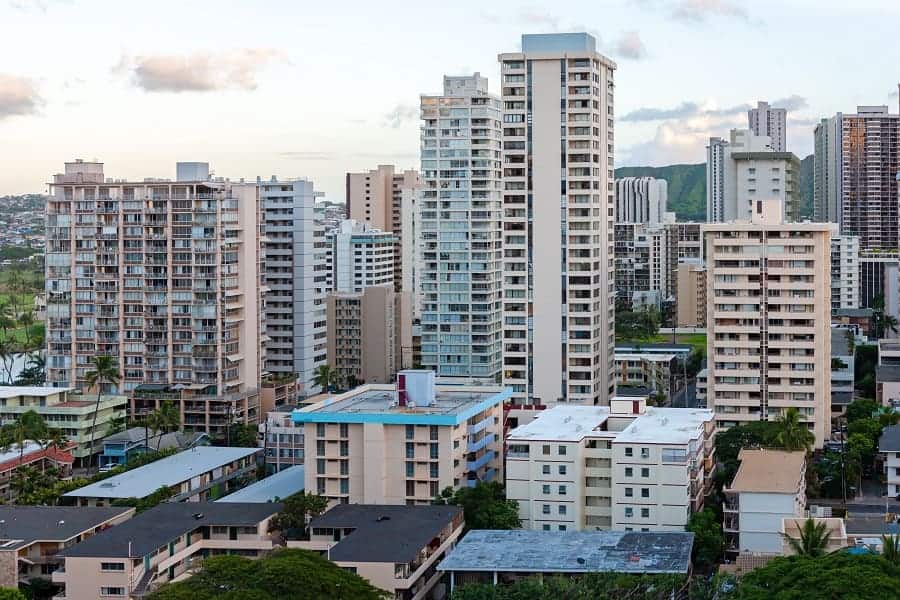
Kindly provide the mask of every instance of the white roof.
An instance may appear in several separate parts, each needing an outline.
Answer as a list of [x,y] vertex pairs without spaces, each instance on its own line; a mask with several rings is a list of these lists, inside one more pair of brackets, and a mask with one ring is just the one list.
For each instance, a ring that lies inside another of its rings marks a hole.
[[46,396],[68,391],[71,391],[75,388],[59,387],[35,386],[0,386],[0,398],[6,399],[21,396]]
[[304,465],[295,465],[280,471],[224,497],[220,498],[215,502],[226,503],[257,503],[274,502],[288,498],[304,489]]
[[644,413],[618,434],[615,441],[619,443],[661,443],[686,444],[699,437],[705,423],[714,419],[713,410],[682,408],[670,408],[648,407]]
[[594,429],[604,424],[610,415],[609,407],[573,405],[559,405],[540,412],[536,419],[511,431],[507,437],[508,441],[524,440],[579,441],[592,433]]
[[174,486],[213,470],[224,465],[259,452],[261,448],[224,447],[202,446],[187,450],[83,487],[65,494],[66,497],[109,498],[144,498],[163,486]]
[[614,360],[645,360],[655,362],[669,362],[676,358],[677,355],[673,353],[657,353],[647,352],[643,353],[629,352],[618,352],[617,350],[614,354]]
[[25,440],[24,449],[20,450],[18,443],[13,444],[8,451],[0,453],[0,464],[11,460],[18,460],[21,451],[24,456],[27,456],[31,453],[43,450],[43,446],[33,441]]

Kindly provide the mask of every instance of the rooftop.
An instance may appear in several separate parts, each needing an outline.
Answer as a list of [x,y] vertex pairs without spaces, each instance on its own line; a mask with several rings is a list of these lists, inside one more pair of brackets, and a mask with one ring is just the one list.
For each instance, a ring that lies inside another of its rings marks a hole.
[[411,561],[449,524],[457,517],[461,518],[462,508],[454,506],[421,505],[415,506],[391,505],[340,504],[311,521],[311,528],[350,528],[355,529],[329,550],[329,559],[333,561],[406,563]]
[[636,418],[630,425],[617,435],[616,442],[627,443],[671,443],[678,444],[687,443],[699,436],[706,423],[713,421],[714,415],[713,410],[684,408],[670,408],[648,407],[645,413]]
[[397,393],[393,385],[364,385],[343,394],[329,397],[318,403],[293,411],[293,420],[297,423],[314,422],[347,423],[418,424],[456,425],[492,406],[498,405],[511,396],[511,388],[502,388],[493,386],[451,387],[437,386],[433,405],[397,406]]
[[671,343],[651,343],[635,342],[627,343],[625,342],[615,343],[615,352],[650,353],[690,353],[693,347],[689,344]]
[[485,571],[565,573],[602,572],[631,573],[688,573],[694,534],[686,532],[569,531],[563,532],[519,530],[471,530],[438,566],[439,571]]
[[162,503],[116,526],[97,534],[61,552],[60,557],[98,557],[139,558],[151,553],[179,537],[202,526],[256,527],[259,522],[280,511],[282,505],[275,503]]
[[507,437],[507,441],[524,440],[573,441],[579,441],[590,434],[601,431],[610,415],[609,407],[572,405],[558,405],[540,412],[537,418],[510,431]]
[[876,368],[876,382],[900,382],[900,365],[878,365]]
[[2,386],[0,389],[0,399],[7,399],[22,396],[31,396],[44,397],[74,390],[74,388],[53,387],[41,386]]
[[838,391],[832,391],[831,396],[831,405],[848,405],[854,401],[854,392]]
[[847,534],[856,536],[867,534],[877,536],[883,534],[900,535],[900,523],[892,522],[886,522],[884,517],[878,517],[855,517],[845,519],[844,526]]
[[623,398],[648,397],[654,393],[654,390],[648,387],[642,386],[632,386],[618,385],[616,388],[616,398]]
[[106,498],[144,498],[163,486],[173,486],[234,461],[256,454],[261,448],[248,448],[199,446],[108,478],[64,494],[67,497]]
[[835,357],[842,356],[849,356],[853,353],[850,348],[850,339],[847,335],[853,336],[852,330],[844,327],[833,327],[831,333],[831,356]]
[[739,457],[740,465],[734,478],[728,490],[735,492],[776,493],[786,493],[795,494],[801,491],[800,487],[805,475],[805,453],[763,449],[745,449],[740,450]]
[[616,350],[614,357],[615,360],[644,360],[654,362],[670,362],[676,358],[677,354],[672,353],[654,352],[633,352],[620,350]]
[[879,452],[900,452],[900,425],[893,425],[884,428],[879,439]]
[[84,532],[95,528],[110,520],[132,511],[132,507],[84,507],[0,505],[0,548],[5,549],[17,548],[28,545],[36,541],[66,541]]
[[296,494],[304,489],[304,465],[295,465],[280,471],[224,497],[220,498],[217,502],[233,503],[238,502],[274,502]]
[[596,39],[588,33],[579,32],[576,33],[522,34],[521,39],[522,51],[526,53],[535,52],[539,53],[572,52],[596,52]]
[[834,315],[840,317],[859,317],[864,318],[873,316],[873,309],[869,308],[843,308],[834,310]]

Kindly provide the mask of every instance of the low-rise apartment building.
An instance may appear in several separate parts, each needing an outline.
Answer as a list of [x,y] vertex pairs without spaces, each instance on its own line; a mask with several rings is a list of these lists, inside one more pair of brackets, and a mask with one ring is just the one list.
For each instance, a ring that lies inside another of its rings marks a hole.
[[[125,396],[113,395],[101,395],[99,409],[96,403],[96,395],[81,395],[72,388],[56,387],[6,386],[0,388],[0,425],[12,424],[25,412],[34,411],[44,419],[48,427],[60,429],[69,441],[74,443],[71,453],[79,463],[86,464],[91,450],[90,445],[92,428],[95,433],[96,440],[101,440],[106,434],[113,419],[125,419],[127,400]],[[94,452],[100,452],[103,447],[99,444],[95,444]],[[93,422],[96,410],[96,423]]]
[[59,553],[65,562],[64,568],[53,572],[52,581],[65,587],[60,598],[79,600],[141,598],[163,583],[178,581],[190,576],[203,558],[224,554],[234,554],[254,558],[264,555],[276,546],[268,524],[281,508],[279,503],[163,503]]
[[433,498],[446,487],[472,486],[478,481],[503,480],[502,404],[512,391],[493,386],[456,385],[436,386],[433,371],[399,371],[396,386],[366,385],[292,412],[294,422],[303,426],[305,445],[306,489],[336,502],[370,504],[430,504]]
[[64,497],[72,500],[80,506],[105,506],[118,499],[143,499],[165,486],[171,493],[170,502],[201,502],[219,497],[240,486],[241,480],[256,473],[258,448],[200,446],[167,457],[66,493]]
[[320,551],[330,560],[342,568],[352,571],[398,600],[422,600],[429,597],[441,578],[436,566],[453,548],[463,531],[464,522],[462,509],[455,506],[401,506],[362,504],[336,505],[322,515],[313,519],[310,524],[311,534],[309,541],[288,542],[288,546]]
[[302,424],[294,423],[292,416],[293,410],[297,407],[284,405],[266,415],[266,421],[258,426],[260,447],[264,449],[264,458],[268,472],[277,472],[290,467],[304,464],[304,436]]
[[676,354],[630,352],[622,352],[617,349],[614,356],[617,386],[628,387],[644,387],[652,389],[655,394],[663,398],[670,399],[676,390],[676,369],[680,366]]
[[725,490],[726,501],[723,506],[724,516],[723,530],[725,534],[727,551],[742,554],[781,554],[783,546],[783,522],[787,519],[798,519],[804,517],[806,505],[806,460],[804,452],[789,452],[774,450],[744,448],[739,453],[740,465],[732,482]]
[[182,427],[188,431],[206,432],[213,437],[224,438],[231,423],[256,424],[263,411],[260,388],[252,387],[228,393],[215,393],[215,386],[203,383],[183,386],[159,383],[138,384],[128,396],[128,416],[134,420],[145,418],[167,401],[171,401],[178,410]]
[[19,583],[28,583],[31,578],[50,578],[51,574],[62,566],[63,560],[57,556],[59,552],[131,517],[136,509],[129,507],[79,507],[2,505],[0,509],[0,588],[17,588]]
[[196,446],[209,445],[210,441],[209,435],[204,433],[190,433],[178,431],[168,432],[157,431],[143,427],[133,427],[124,431],[108,436],[102,440],[103,452],[99,458],[100,467],[110,467],[123,466],[129,461],[149,451],[156,451],[176,449],[182,451]]
[[886,487],[886,493],[888,497],[900,497],[900,425],[895,425],[884,428],[879,439],[879,451],[884,459],[884,463]]
[[713,414],[705,409],[648,408],[643,398],[615,397],[610,407],[557,406],[540,412],[534,420],[511,431],[507,437],[506,481],[507,497],[518,502],[523,529],[550,531],[592,530],[661,531],[683,530],[691,514],[702,509],[705,494],[711,485],[715,462],[713,454]]
[[16,472],[23,467],[27,467],[43,472],[50,468],[56,469],[60,480],[71,479],[74,458],[71,453],[76,444],[69,442],[61,447],[43,445],[33,441],[25,440],[21,445],[15,444],[6,451],[0,451],[0,497],[10,502],[16,497],[11,485],[11,481]]

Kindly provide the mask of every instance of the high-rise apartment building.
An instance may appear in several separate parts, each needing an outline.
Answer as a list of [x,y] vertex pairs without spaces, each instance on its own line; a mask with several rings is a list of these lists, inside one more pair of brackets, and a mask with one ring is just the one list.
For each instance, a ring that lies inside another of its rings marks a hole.
[[849,309],[856,309],[860,307],[860,261],[859,240],[857,236],[851,236],[837,235],[837,228],[835,225],[831,240],[831,290],[832,310]]
[[330,293],[327,297],[327,320],[328,324],[327,347],[328,363],[350,387],[363,383],[390,383],[400,366],[400,353],[398,333],[398,324],[401,309],[399,296],[390,285],[366,286],[361,292]]
[[757,136],[769,136],[772,149],[777,152],[786,152],[786,122],[787,110],[783,108],[773,108],[767,102],[759,101],[756,108],[748,109],[748,128]]
[[596,52],[596,40],[587,33],[522,35],[522,52],[501,54],[503,129],[504,324],[503,383],[512,387],[514,402],[552,404],[559,402],[607,404],[615,389],[613,358],[614,336],[614,150],[613,111],[615,63]]
[[643,223],[649,225],[655,225],[663,222],[666,218],[667,196],[667,184],[666,180],[649,177],[627,177],[615,179],[615,200],[616,204],[615,217],[615,223]]
[[840,234],[859,236],[860,250],[896,251],[898,247],[898,226],[900,198],[900,184],[897,179],[900,172],[900,114],[889,114],[887,106],[858,106],[856,114],[838,114],[832,118],[823,120],[815,130],[815,203],[817,217],[840,223]]
[[793,153],[775,151],[768,136],[758,136],[749,130],[732,129],[728,141],[718,138],[711,138],[707,147],[707,222],[724,222],[749,219],[754,210],[756,200],[778,199],[784,211],[783,219],[787,221],[799,221],[800,191],[800,161]]
[[677,294],[676,311],[677,327],[706,327],[706,274],[704,265],[697,261],[686,261],[678,263],[677,272]]
[[393,233],[375,229],[365,223],[361,223],[351,219],[342,221],[338,228],[326,233],[326,262],[325,287],[327,291],[346,292],[360,292],[366,287],[376,285],[393,284],[395,279],[394,272],[395,263],[394,256],[396,238]]
[[272,374],[297,374],[299,386],[297,391],[302,397],[319,392],[314,383],[314,370],[326,361],[325,276],[325,262],[317,242],[323,232],[315,217],[315,199],[322,194],[315,191],[313,182],[305,179],[280,180],[273,177],[268,181],[258,181],[260,198],[265,214],[265,271],[266,275],[265,310],[267,335],[265,369]]
[[442,376],[496,377],[500,372],[502,363],[501,302],[502,253],[501,246],[501,115],[499,98],[488,93],[488,80],[477,73],[471,76],[445,77],[443,95],[425,95],[421,97],[422,134],[421,163],[422,189],[419,228],[421,259],[422,365]]
[[815,434],[815,447],[820,448],[830,433],[831,329],[831,225],[821,223],[783,223],[777,201],[758,201],[752,220],[705,225],[707,273],[708,406],[715,411],[718,429],[723,429],[748,421],[773,420],[793,406],[799,411],[801,420]]
[[223,432],[227,418],[255,422],[258,405],[258,387],[265,354],[262,334],[264,330],[263,215],[257,185],[208,178],[180,181],[152,179],[131,182],[104,178],[103,163],[77,161],[65,164],[65,173],[54,175],[47,207],[47,250],[46,261],[48,380],[53,386],[87,388],[85,379],[93,356],[114,356],[123,375],[119,384],[104,384],[104,391],[130,395],[135,418],[156,406],[164,395],[180,401],[183,425],[213,433]]

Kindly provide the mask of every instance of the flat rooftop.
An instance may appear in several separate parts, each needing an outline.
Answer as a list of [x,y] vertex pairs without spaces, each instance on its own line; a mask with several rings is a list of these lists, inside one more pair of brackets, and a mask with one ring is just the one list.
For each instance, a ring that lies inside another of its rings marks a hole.
[[795,494],[799,492],[804,475],[806,461],[804,452],[790,452],[766,449],[742,449],[739,454],[740,465],[731,484],[727,489],[734,492],[778,493],[789,494]]
[[74,388],[39,386],[2,386],[0,389],[0,399],[4,399],[13,398],[21,396],[27,396],[44,397],[74,390]]
[[605,430],[601,429],[611,415],[609,407],[572,405],[558,405],[540,412],[535,419],[510,431],[506,438],[510,443],[518,440],[579,441],[588,436]]
[[682,444],[687,443],[699,436],[706,423],[712,421],[714,417],[714,411],[704,409],[647,407],[645,413],[639,416],[616,436],[616,443],[665,443]]
[[257,503],[274,502],[285,499],[299,492],[304,490],[304,465],[295,465],[280,471],[252,484],[216,500],[223,503],[248,502]]
[[614,348],[614,352],[649,353],[674,353],[678,354],[685,353],[690,353],[693,347],[689,344],[655,342],[657,343],[617,343]]
[[59,553],[62,557],[98,557],[139,558],[151,553],[179,537],[202,526],[256,527],[259,522],[280,511],[282,506],[278,503],[202,503],[162,503],[120,524],[105,530]]
[[437,386],[433,404],[401,407],[397,405],[397,394],[393,385],[365,385],[344,394],[330,397],[318,403],[295,410],[292,418],[295,423],[315,422],[346,423],[419,424],[452,425],[460,423],[492,406],[499,404],[511,396],[512,389],[491,386],[462,388],[458,386],[450,387]]
[[562,573],[606,572],[644,574],[678,573],[685,574],[689,571],[694,534],[689,532],[551,531],[508,530],[471,530],[438,566],[439,571]]
[[0,549],[8,550],[29,545],[36,541],[53,541],[60,542],[68,540],[133,510],[131,507],[84,507],[0,505]]
[[900,365],[878,365],[876,368],[876,382],[900,382]]
[[392,505],[340,504],[320,516],[312,519],[310,527],[317,528],[354,529],[329,550],[329,559],[333,561],[406,563],[411,561],[449,524],[457,517],[461,518],[462,508],[455,506],[422,505],[418,506]]
[[614,360],[645,360],[653,362],[670,362],[676,358],[678,354],[659,352],[648,352],[644,353],[629,351],[623,351],[617,350],[614,354]]
[[148,464],[105,479],[64,494],[65,497],[110,498],[144,498],[163,486],[173,486],[232,462],[255,454],[262,449],[256,448],[198,446]]
[[850,347],[850,340],[852,336],[855,339],[851,329],[844,327],[831,327],[831,357],[844,356],[850,356],[852,353]]
[[893,425],[884,428],[879,439],[878,448],[880,452],[900,452],[900,425]]

